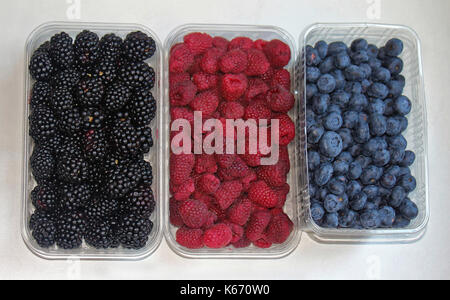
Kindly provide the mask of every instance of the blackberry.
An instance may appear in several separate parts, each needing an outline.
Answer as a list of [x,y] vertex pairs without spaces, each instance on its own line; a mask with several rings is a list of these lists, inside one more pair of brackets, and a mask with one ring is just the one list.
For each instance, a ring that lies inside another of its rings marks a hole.
[[151,187],[153,183],[153,171],[152,167],[150,163],[144,160],[140,160],[138,163],[139,167],[140,167],[141,179],[141,185],[147,187]]
[[31,216],[29,222],[29,229],[32,231],[36,229],[38,224],[42,222],[54,222],[56,219],[55,215],[51,212],[38,209],[37,208]]
[[83,158],[79,157],[65,156],[60,159],[57,166],[57,170],[58,178],[64,182],[71,183],[81,183],[86,182],[89,178],[89,166],[87,162]]
[[108,216],[115,212],[119,208],[119,204],[118,200],[109,198],[104,196],[100,196],[93,199],[85,208],[85,214],[86,218],[90,221],[99,221],[104,220]]
[[99,38],[97,34],[89,31],[85,30],[76,36],[74,44],[74,48],[76,56],[77,61],[83,66],[87,65],[91,65],[97,61],[98,55],[99,42]]
[[36,224],[35,223],[34,229],[32,233],[33,238],[34,238],[40,247],[45,248],[49,248],[55,245],[56,241],[56,234],[57,230],[53,222],[51,221],[41,221]]
[[50,52],[50,41],[46,41],[35,50],[34,54],[38,54],[42,53],[49,54]]
[[133,189],[137,186],[141,179],[141,175],[139,165],[133,163],[128,165],[119,165],[107,175],[105,187],[110,196],[114,198],[119,198],[123,197],[129,193]]
[[85,78],[79,82],[77,91],[77,95],[80,102],[83,106],[90,107],[96,107],[100,106],[104,93],[104,87],[102,83],[99,79],[95,78]]
[[154,143],[152,135],[152,131],[150,127],[141,127],[137,128],[137,135],[139,136],[140,152],[140,153],[145,154],[149,153],[151,149],[154,145]]
[[91,188],[88,184],[61,184],[58,194],[59,196],[61,208],[67,211],[73,211],[78,209],[86,205],[89,201],[92,195]]
[[120,54],[120,52],[122,48],[123,42],[122,38],[121,38],[114,34],[108,34],[104,36],[103,36],[99,44],[99,54],[100,58],[107,60],[112,61],[116,60]]
[[57,122],[53,112],[48,106],[40,105],[34,109],[33,113],[29,116],[30,132],[30,136],[38,143],[44,142],[57,133]]
[[38,81],[45,81],[49,80],[52,75],[54,71],[54,68],[51,60],[48,54],[43,52],[39,52],[39,53],[34,54],[31,58],[29,66],[29,70],[33,78]]
[[127,157],[137,155],[140,150],[140,137],[135,127],[131,123],[124,121],[126,122],[117,122],[113,129],[111,131],[111,138],[113,145],[120,154]]
[[131,63],[121,65],[119,70],[120,76],[123,82],[128,86],[134,88],[140,88],[145,87],[150,89],[154,87],[156,75],[154,69],[147,64],[143,62],[129,62]]
[[131,103],[131,114],[133,123],[138,126],[145,126],[149,125],[156,115],[157,106],[156,101],[150,91],[146,89],[141,89],[136,93],[132,102]]
[[81,113],[82,125],[84,130],[92,130],[99,129],[103,128],[105,120],[105,116],[101,110],[94,108],[85,108]]
[[52,107],[57,115],[64,111],[69,110],[74,108],[75,104],[75,100],[70,91],[65,89],[58,89],[53,92],[51,99]]
[[74,61],[74,57],[73,40],[69,35],[64,32],[57,34],[51,38],[50,42],[50,46],[49,50],[50,56],[54,64],[61,69],[65,69],[71,67]]
[[129,88],[120,82],[115,82],[107,89],[105,99],[105,104],[106,110],[110,112],[114,112],[119,110],[126,106],[129,101],[131,96],[131,92]]
[[153,223],[149,219],[140,217],[133,214],[128,214],[122,218],[121,223],[120,221],[118,236],[119,234],[119,240],[124,248],[138,250],[144,248],[146,245],[153,228]]
[[155,209],[156,204],[153,192],[151,188],[147,186],[140,186],[135,189],[127,196],[123,200],[121,204],[122,209],[133,213],[138,216],[145,218],[150,218]]
[[80,113],[78,108],[75,108],[67,110],[61,112],[60,115],[59,122],[59,126],[60,130],[68,134],[73,134],[77,133],[81,130],[82,122]]
[[33,152],[31,159],[31,164],[32,172],[36,180],[36,181],[40,182],[45,181],[50,179],[54,176],[55,172],[55,163],[56,165],[55,159],[52,153],[48,150],[40,147],[36,147]]
[[80,75],[78,71],[74,69],[68,69],[60,72],[53,76],[52,80],[51,81],[52,84],[55,89],[63,89],[68,91],[72,91],[74,87],[76,87],[78,84],[80,80]]
[[120,244],[113,229],[112,225],[105,221],[101,221],[97,222],[91,222],[87,227],[85,236],[85,240],[88,245],[93,247],[97,249],[101,249],[118,248]]
[[108,150],[108,144],[106,135],[104,131],[100,130],[91,130],[85,134],[84,144],[84,148],[83,148],[85,156],[88,160],[93,161],[102,161],[107,154]]
[[61,160],[65,157],[82,157],[82,150],[81,148],[82,144],[82,140],[80,135],[78,134],[74,134],[76,135],[72,135],[64,136],[62,139],[61,145],[56,151],[56,155],[58,159],[59,160]]
[[50,84],[46,82],[39,82],[39,81],[34,84],[32,89],[30,101],[31,107],[33,110],[40,105],[45,105],[49,106],[50,105],[50,101],[49,100],[52,93],[52,89]]
[[80,248],[82,244],[86,225],[82,214],[78,212],[69,212],[61,215],[58,219],[56,223],[56,227],[57,231],[56,236],[56,243],[60,248],[68,250]]
[[38,146],[48,150],[55,154],[56,154],[58,150],[61,146],[63,141],[63,137],[58,133],[53,136],[50,137],[44,141],[40,142],[42,143],[37,143]]
[[105,60],[101,60],[96,66],[94,70],[94,77],[95,77],[101,80],[104,84],[108,84],[112,82],[116,79],[117,75],[117,67],[115,61]]
[[150,58],[155,54],[156,50],[156,44],[153,38],[149,37],[144,33],[139,31],[128,34],[123,44],[123,49],[122,53],[128,60],[137,62],[146,60]]
[[55,186],[49,185],[41,185],[34,188],[31,194],[31,198],[33,206],[37,209],[43,211],[47,211],[51,212],[55,210],[59,205],[59,201]]

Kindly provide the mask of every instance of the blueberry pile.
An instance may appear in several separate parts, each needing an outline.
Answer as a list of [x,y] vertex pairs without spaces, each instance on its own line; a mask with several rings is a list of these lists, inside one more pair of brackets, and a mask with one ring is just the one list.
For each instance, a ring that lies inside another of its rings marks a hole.
[[118,248],[139,249],[145,247],[153,228],[150,218],[156,205],[152,189],[153,173],[152,167],[144,158],[153,146],[151,123],[155,116],[157,105],[151,91],[155,84],[155,71],[145,61],[152,57],[157,49],[154,39],[141,32],[132,32],[124,39],[114,34],[108,34],[100,38],[96,33],[85,30],[77,35],[75,40],[64,32],[55,35],[36,50],[30,59],[29,72],[35,81],[30,96],[29,132],[34,141],[34,148],[30,161],[33,176],[37,184],[30,196],[35,210],[28,223],[35,241],[43,248],[57,246],[63,249],[78,249],[84,244],[99,249]]
[[412,176],[410,167],[414,164],[416,157],[414,153],[407,150],[407,141],[402,134],[408,127],[407,115],[411,112],[412,104],[408,98],[402,95],[405,85],[405,78],[401,75],[404,65],[400,56],[404,48],[403,41],[393,38],[382,48],[370,44],[364,39],[356,39],[349,48],[344,42],[334,42],[330,44],[320,40],[314,47],[306,46],[305,53],[307,86],[306,91],[307,107],[308,163],[310,182],[311,214],[315,223],[326,228],[376,229],[381,228],[406,228],[418,215],[418,208],[408,197],[416,188],[416,179]]

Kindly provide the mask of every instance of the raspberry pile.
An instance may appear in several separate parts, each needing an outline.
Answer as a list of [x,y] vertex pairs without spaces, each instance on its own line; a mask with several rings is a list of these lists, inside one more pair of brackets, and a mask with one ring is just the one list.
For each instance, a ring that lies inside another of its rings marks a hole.
[[155,84],[155,71],[145,62],[154,55],[156,48],[155,40],[141,32],[132,32],[124,39],[114,34],[108,34],[100,38],[96,33],[85,30],[77,35],[75,40],[64,32],[55,35],[36,50],[31,59],[29,67],[30,74],[35,81],[30,97],[31,113],[29,119],[30,134],[34,141],[34,148],[31,160],[32,173],[37,184],[30,196],[35,210],[28,223],[33,236],[40,247],[47,248],[56,246],[62,249],[77,249],[85,245],[99,249],[118,248],[139,249],[145,247],[153,228],[153,224],[150,219],[156,204],[152,190],[153,172],[151,165],[143,159],[153,145],[151,123],[155,116],[157,105],[151,91]]
[[320,40],[314,47],[308,45],[305,50],[306,74],[307,83],[306,90],[307,108],[306,112],[308,139],[308,160],[312,219],[320,226],[330,228],[372,229],[383,228],[406,228],[419,215],[418,206],[408,197],[417,187],[416,179],[412,175],[410,167],[414,164],[416,157],[412,151],[407,151],[407,141],[403,134],[408,127],[408,116],[412,109],[412,102],[403,93],[406,82],[405,78],[401,75],[404,65],[400,56],[404,48],[403,41],[393,38],[380,48],[370,44],[364,39],[356,39],[349,48],[344,42],[334,42],[330,44]]
[[[288,114],[295,106],[295,98],[291,91],[291,74],[285,68],[291,60],[291,51],[289,46],[279,40],[266,41],[260,40],[254,41],[246,37],[238,37],[230,41],[203,33],[193,33],[184,37],[184,42],[176,45],[171,49],[169,61],[170,77],[170,110],[172,122],[181,118],[194,124],[194,112],[201,112],[204,122],[211,121],[225,124],[226,120],[269,120],[280,120],[280,160],[274,165],[263,167],[260,160],[267,156],[262,154],[259,148],[255,154],[247,149],[244,154],[170,154],[170,223],[177,228],[176,239],[180,245],[190,249],[210,248],[217,249],[226,247],[243,248],[253,245],[259,248],[269,248],[275,244],[283,244],[288,240],[295,226],[283,210],[290,190],[287,179],[290,169],[288,146],[295,137],[295,125]],[[203,139],[212,133],[204,129]],[[177,137],[178,132],[172,132],[171,138]],[[227,144],[224,131],[224,150]]]

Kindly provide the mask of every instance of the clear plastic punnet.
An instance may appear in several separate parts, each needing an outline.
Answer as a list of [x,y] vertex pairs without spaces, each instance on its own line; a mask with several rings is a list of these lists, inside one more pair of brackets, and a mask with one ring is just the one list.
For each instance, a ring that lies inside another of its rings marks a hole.
[[[176,240],[176,227],[170,224],[169,213],[169,200],[171,195],[169,189],[170,177],[169,179],[170,133],[169,75],[168,66],[170,52],[173,46],[183,41],[184,36],[191,33],[198,32],[206,33],[212,36],[219,36],[230,40],[237,37],[248,37],[254,40],[260,39],[269,40],[278,39],[291,46],[292,58],[287,68],[294,79],[296,48],[292,37],[286,32],[276,27],[268,26],[226,25],[209,25],[192,24],[179,27],[172,32],[167,39],[165,45],[166,50],[165,57],[165,92],[166,98],[160,111],[162,115],[161,136],[163,142],[159,144],[162,157],[161,164],[163,183],[160,187],[160,193],[163,197],[165,205],[164,214],[164,231],[166,240],[173,251],[179,255],[188,258],[207,259],[273,259],[282,258],[292,253],[297,247],[301,238],[299,223],[300,202],[297,197],[298,179],[300,170],[295,167],[300,156],[298,141],[292,142],[289,148],[292,169],[288,177],[288,183],[292,187],[284,210],[294,223],[294,229],[288,240],[283,244],[274,246],[268,249],[259,249],[253,246],[241,249],[237,249],[231,246],[223,249],[210,249],[206,248],[195,250],[188,249],[179,245]],[[296,124],[297,128],[303,128],[297,117],[299,106],[297,101],[295,109],[290,114]],[[292,85],[292,92],[296,91]]]
[[25,54],[25,73],[24,77],[25,87],[24,95],[23,132],[24,145],[23,154],[23,167],[21,223],[21,231],[23,239],[26,245],[33,253],[42,258],[47,259],[117,260],[141,260],[153,254],[159,246],[163,238],[162,225],[163,208],[161,196],[158,192],[161,178],[159,161],[160,157],[158,150],[161,142],[157,135],[160,121],[160,113],[151,124],[156,145],[152,149],[145,159],[152,164],[155,179],[152,188],[154,190],[157,206],[151,220],[155,225],[145,248],[138,250],[130,250],[122,248],[105,250],[98,250],[88,246],[84,242],[80,249],[72,250],[62,250],[55,246],[48,249],[41,248],[35,241],[32,236],[28,225],[29,219],[34,210],[30,197],[31,192],[36,185],[31,172],[30,157],[35,143],[29,135],[29,126],[28,117],[31,112],[29,101],[33,81],[28,70],[28,66],[33,52],[43,43],[48,40],[54,35],[63,31],[75,38],[77,34],[84,30],[90,30],[101,36],[106,34],[113,33],[123,38],[130,32],[141,31],[152,37],[157,45],[157,50],[154,56],[146,62],[155,69],[157,82],[152,91],[159,104],[163,102],[162,94],[163,88],[162,80],[163,68],[163,48],[156,34],[148,28],[139,24],[93,23],[65,22],[61,23],[48,23],[40,26],[32,32],[26,43]]
[[306,79],[303,75],[306,67],[303,57],[304,50],[307,45],[313,45],[322,40],[329,43],[339,41],[349,44],[357,38],[364,38],[370,43],[380,47],[385,45],[387,41],[395,37],[401,39],[404,43],[404,50],[401,57],[404,61],[404,69],[402,74],[406,79],[405,95],[411,99],[413,105],[411,114],[408,116],[409,126],[405,134],[408,144],[408,150],[415,151],[417,158],[412,168],[412,174],[417,178],[417,189],[410,196],[411,200],[416,203],[419,209],[419,215],[407,228],[401,229],[360,230],[342,229],[328,229],[318,226],[312,219],[310,209],[310,199],[308,187],[307,136],[305,127],[299,133],[299,177],[299,195],[298,200],[301,204],[301,228],[315,240],[324,243],[409,243],[417,241],[425,234],[430,214],[428,194],[427,127],[427,116],[421,53],[421,45],[418,35],[410,28],[403,26],[372,24],[316,24],[307,28],[300,37],[300,43],[297,67],[297,76],[296,81],[299,98],[301,102],[300,123],[305,125],[306,101],[305,91],[306,85]]

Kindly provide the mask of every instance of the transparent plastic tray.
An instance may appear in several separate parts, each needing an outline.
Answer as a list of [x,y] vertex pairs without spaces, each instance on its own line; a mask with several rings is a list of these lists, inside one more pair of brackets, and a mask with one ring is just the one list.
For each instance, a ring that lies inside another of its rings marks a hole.
[[[213,36],[219,36],[224,37],[230,40],[239,36],[245,36],[255,40],[260,39],[270,40],[275,39],[279,39],[290,45],[292,52],[292,58],[290,63],[287,68],[291,73],[294,80],[294,70],[296,51],[295,43],[290,35],[286,32],[278,28],[270,26],[222,25],[214,25],[188,24],[180,27],[174,30],[168,37],[165,43],[165,47],[166,51],[165,56],[165,94],[166,98],[161,110],[163,123],[161,134],[163,141],[160,145],[160,151],[162,155],[163,184],[160,186],[165,205],[164,212],[164,231],[166,239],[171,249],[179,255],[188,258],[225,258],[248,259],[260,259],[269,258],[273,259],[285,257],[294,251],[300,242],[301,234],[298,222],[300,209],[300,203],[297,199],[297,183],[300,170],[296,169],[299,145],[292,143],[289,148],[292,167],[288,182],[291,186],[291,191],[286,204],[285,211],[291,218],[295,224],[293,232],[288,240],[283,245],[275,245],[269,249],[259,249],[253,246],[248,248],[241,249],[237,249],[230,247],[218,250],[208,249],[191,250],[181,246],[176,241],[176,230],[178,229],[170,224],[169,215],[169,200],[170,196],[169,185],[169,158],[170,152],[169,141],[170,115],[169,111],[170,107],[169,102],[169,77],[168,64],[170,51],[173,45],[183,41],[183,37],[188,34],[194,32],[200,32],[207,33]],[[291,116],[298,126],[298,104],[295,110],[291,112]]]
[[156,251],[162,240],[162,211],[161,196],[158,192],[158,187],[161,179],[158,161],[160,162],[158,149],[161,142],[157,135],[158,125],[160,121],[160,114],[151,124],[156,145],[145,158],[153,165],[155,181],[153,185],[157,207],[151,219],[155,225],[146,247],[137,251],[120,248],[107,250],[98,250],[88,246],[84,243],[80,249],[72,250],[63,250],[56,247],[45,249],[41,248],[34,240],[29,229],[28,222],[30,217],[34,210],[30,195],[36,184],[31,173],[30,158],[34,145],[32,139],[29,135],[29,128],[28,117],[30,113],[29,98],[33,82],[28,70],[31,55],[42,43],[48,40],[55,34],[64,31],[73,38],[84,29],[90,30],[102,36],[109,33],[113,33],[124,38],[129,33],[135,31],[141,31],[153,37],[157,45],[157,51],[153,57],[147,61],[154,69],[157,77],[157,83],[152,91],[159,104],[163,101],[162,93],[163,89],[162,80],[163,69],[162,65],[163,49],[157,35],[151,30],[141,25],[133,24],[80,23],[48,23],[40,26],[32,32],[26,43],[25,56],[25,83],[23,125],[23,138],[24,142],[23,157],[22,207],[21,224],[21,231],[24,242],[33,253],[45,259],[70,259],[109,260],[140,260],[146,258]]
[[390,39],[396,37],[404,41],[404,50],[401,56],[405,63],[403,74],[407,80],[404,94],[410,98],[413,104],[412,113],[408,116],[409,126],[405,135],[408,142],[408,149],[414,151],[418,157],[412,169],[412,173],[416,177],[418,185],[416,191],[410,195],[411,200],[416,203],[419,209],[419,216],[405,229],[356,230],[342,229],[328,229],[320,227],[312,220],[310,209],[310,200],[308,188],[308,176],[306,146],[307,137],[305,127],[299,135],[302,152],[300,156],[300,191],[299,200],[302,206],[301,221],[302,230],[306,232],[317,241],[325,243],[408,243],[416,241],[422,237],[426,231],[430,213],[428,196],[427,125],[426,103],[422,68],[421,47],[418,35],[410,28],[403,26],[372,24],[315,24],[306,29],[300,37],[300,53],[297,66],[297,88],[300,94],[302,108],[300,117],[301,123],[305,124],[306,99],[304,95],[306,80],[302,75],[305,68],[302,54],[306,45],[313,45],[318,41],[323,40],[329,43],[336,41],[342,41],[348,44],[358,38],[365,38],[371,43],[381,47]]

